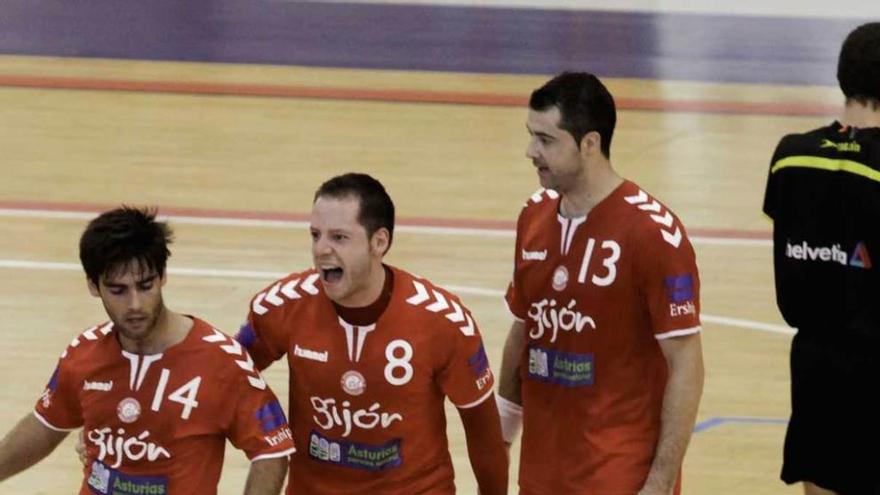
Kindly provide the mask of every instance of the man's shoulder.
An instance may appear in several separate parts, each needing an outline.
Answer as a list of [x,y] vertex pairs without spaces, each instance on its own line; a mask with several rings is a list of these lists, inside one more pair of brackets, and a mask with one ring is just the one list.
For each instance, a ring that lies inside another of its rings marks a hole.
[[787,134],[780,139],[775,149],[774,160],[778,161],[791,156],[819,156],[853,151],[853,144],[846,144],[854,141],[846,132],[842,132],[842,125],[835,123],[804,132]]
[[304,271],[295,272],[278,279],[262,289],[252,298],[250,306],[251,313],[257,317],[273,313],[291,310],[299,305],[314,302],[316,296],[323,290],[319,282],[320,274],[316,269],[312,268]]
[[90,363],[94,364],[118,357],[118,353],[108,353],[105,349],[107,345],[112,345],[114,341],[108,337],[113,333],[113,323],[108,321],[90,327],[80,333],[73,338],[61,355],[61,360],[66,360],[73,365],[85,365]]
[[193,333],[187,341],[190,348],[198,354],[198,365],[201,371],[215,372],[217,377],[223,379],[234,377],[248,381],[250,385],[261,390],[265,389],[266,385],[256,369],[253,361],[246,349],[234,338],[202,320],[194,319]]
[[405,317],[411,319],[418,319],[424,322],[432,328],[457,328],[467,336],[474,334],[476,326],[470,311],[462,302],[460,298],[448,289],[440,286],[425,278],[410,273],[394,267],[395,275],[395,286],[401,289],[395,290],[396,298],[401,299],[399,307]]
[[528,197],[522,206],[520,217],[533,217],[549,211],[553,212],[557,211],[557,205],[561,195],[556,191],[552,189],[540,188]]
[[678,249],[686,238],[684,227],[677,214],[663,202],[637,184],[628,181],[618,196],[612,199],[617,203],[614,208],[616,221],[626,232],[626,242],[638,244],[651,244],[668,245]]

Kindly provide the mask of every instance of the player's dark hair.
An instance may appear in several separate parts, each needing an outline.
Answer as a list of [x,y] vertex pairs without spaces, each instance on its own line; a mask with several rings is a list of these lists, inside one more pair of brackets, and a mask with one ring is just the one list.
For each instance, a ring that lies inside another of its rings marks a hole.
[[366,174],[356,173],[348,173],[331,178],[322,184],[314,195],[314,202],[320,197],[326,197],[338,199],[353,197],[359,200],[360,207],[357,221],[365,228],[368,238],[372,238],[373,234],[381,228],[386,228],[389,233],[389,250],[393,237],[395,214],[395,208],[393,202],[382,184],[374,178]]
[[616,122],[616,110],[613,96],[596,76],[588,73],[565,72],[550,80],[531,94],[529,105],[532,110],[545,111],[554,106],[558,108],[561,115],[559,127],[570,133],[579,147],[582,139],[589,132],[598,132],[601,138],[601,151],[606,158],[610,158],[610,147]]
[[88,278],[97,286],[102,276],[111,277],[123,270],[132,262],[137,263],[142,273],[154,272],[161,276],[165,275],[166,263],[170,253],[168,246],[172,241],[172,232],[165,223],[155,221],[156,211],[152,209],[140,209],[124,206],[103,213],[89,223],[81,237],[79,247],[80,260]]
[[841,89],[846,97],[848,102],[852,100],[866,106],[870,104],[873,109],[880,107],[880,23],[874,22],[861,25],[848,35],[842,46],[839,58],[837,76]]

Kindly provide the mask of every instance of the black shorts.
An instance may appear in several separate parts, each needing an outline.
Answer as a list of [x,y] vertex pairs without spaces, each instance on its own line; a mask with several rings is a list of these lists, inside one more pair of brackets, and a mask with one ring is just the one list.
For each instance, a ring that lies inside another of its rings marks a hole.
[[784,460],[781,478],[787,483],[807,481],[843,495],[880,495],[880,408],[876,405],[880,400],[880,347],[872,343],[856,342],[849,339],[818,337],[801,331],[794,337],[791,352],[792,414],[787,430],[784,449]]

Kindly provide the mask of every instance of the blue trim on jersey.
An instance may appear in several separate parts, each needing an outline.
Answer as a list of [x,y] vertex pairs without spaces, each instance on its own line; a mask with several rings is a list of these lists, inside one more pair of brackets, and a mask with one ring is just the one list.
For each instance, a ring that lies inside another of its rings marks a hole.
[[251,323],[246,321],[240,328],[239,332],[236,334],[235,338],[240,344],[246,348],[250,348],[256,340],[256,334]]

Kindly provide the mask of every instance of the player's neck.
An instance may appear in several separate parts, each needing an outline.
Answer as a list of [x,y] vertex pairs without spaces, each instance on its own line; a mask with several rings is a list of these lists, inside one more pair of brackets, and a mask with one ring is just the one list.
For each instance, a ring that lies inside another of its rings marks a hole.
[[385,269],[381,262],[373,264],[370,271],[367,282],[362,290],[358,291],[345,300],[336,302],[341,306],[348,308],[361,308],[369,306],[378,300],[382,292],[385,283],[386,277]]
[[616,173],[608,160],[603,159],[601,163],[586,167],[582,179],[576,183],[575,187],[563,192],[560,207],[560,214],[567,218],[573,218],[585,216],[599,203],[607,197],[623,182],[623,178]]
[[120,344],[125,351],[140,355],[147,355],[158,354],[183,341],[188,335],[194,324],[192,319],[163,307],[160,312],[159,317],[153,330],[149,335],[142,339],[136,340],[127,338],[119,333]]
[[860,128],[867,128],[880,127],[880,109],[875,109],[871,103],[864,105],[853,100],[851,100],[845,105],[842,117],[840,121],[842,125]]

